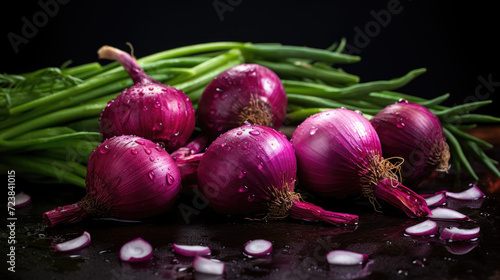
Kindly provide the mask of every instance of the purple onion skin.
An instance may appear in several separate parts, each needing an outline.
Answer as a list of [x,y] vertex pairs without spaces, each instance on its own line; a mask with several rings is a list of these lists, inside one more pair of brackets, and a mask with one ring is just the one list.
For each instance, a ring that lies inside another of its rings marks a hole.
[[222,214],[246,215],[267,212],[266,202],[271,199],[269,192],[270,188],[283,189],[288,188],[293,192],[297,167],[293,148],[284,134],[271,128],[258,125],[243,125],[225,133],[212,142],[205,152],[198,168],[198,182],[201,192],[208,200],[214,210]]
[[436,170],[441,171],[448,171],[448,166],[449,152],[448,148],[441,124],[437,116],[422,105],[402,100],[400,102],[387,106],[374,116],[370,121],[374,127],[378,134],[382,145],[383,156],[386,158],[395,157],[400,157],[405,159],[401,169],[401,174],[403,178],[403,183],[409,187],[415,187],[424,179]]
[[159,146],[151,141],[137,136],[127,136],[123,135],[110,138],[106,140],[95,149],[90,156],[87,168],[86,189],[86,196],[79,202],[44,213],[44,218],[49,226],[80,221],[88,216],[107,217],[130,220],[141,220],[163,214],[173,206],[181,190],[181,177],[179,169],[171,156]]
[[344,198],[353,195],[358,195],[362,192],[361,181],[361,175],[367,172],[369,165],[368,159],[383,152],[376,132],[367,120],[359,114],[347,109],[333,109],[311,116],[296,128],[291,141],[297,156],[299,182],[303,184],[309,189],[326,197]]
[[[246,121],[255,124],[267,126],[277,129],[281,127],[286,114],[287,102],[286,93],[283,85],[279,77],[271,70],[263,66],[256,64],[241,64],[228,69],[215,77],[206,88],[199,100],[197,112],[199,124],[203,131],[212,139],[214,139],[225,132],[233,128],[241,126]],[[249,119],[244,117],[245,108],[250,108],[250,104],[260,104],[259,112],[264,112],[265,118],[258,117],[254,119]]]
[[297,158],[299,183],[309,189],[325,197],[344,198],[363,194],[368,197],[375,207],[377,206],[373,199],[381,199],[402,210],[409,216],[427,216],[430,212],[424,199],[397,181],[394,173],[388,172],[390,167],[381,155],[382,151],[380,141],[375,130],[368,120],[358,113],[342,108],[325,111],[311,116],[298,126],[292,136],[292,142]]
[[134,82],[133,86],[124,90],[114,99],[109,102],[102,112],[100,118],[100,129],[103,139],[121,135],[137,135],[157,143],[162,143],[166,150],[171,152],[185,144],[194,131],[195,123],[195,111],[189,98],[181,91],[173,87],[162,84],[150,78],[130,55],[119,50],[105,46],[100,51],[100,57],[118,60],[125,68]]

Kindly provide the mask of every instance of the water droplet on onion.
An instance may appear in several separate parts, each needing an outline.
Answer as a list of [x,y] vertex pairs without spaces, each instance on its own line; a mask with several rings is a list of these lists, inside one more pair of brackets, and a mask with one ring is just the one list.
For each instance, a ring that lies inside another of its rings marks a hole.
[[155,176],[154,171],[150,171],[148,174],[149,178],[152,180],[154,180]]
[[309,132],[310,135],[313,135],[317,132],[318,128],[314,127],[312,127]]
[[146,154],[150,155],[152,152],[149,148],[145,147],[144,146],[144,150]]
[[255,199],[255,194],[251,194],[253,195],[249,195],[247,198],[247,199],[249,202],[253,202]]
[[246,172],[244,171],[240,171],[238,175],[238,178],[242,179],[243,178],[246,176]]
[[168,174],[167,177],[167,183],[170,185],[172,185],[175,181],[174,177],[170,174]]
[[248,191],[248,187],[247,186],[243,186],[241,187],[237,190],[241,193],[243,193]]

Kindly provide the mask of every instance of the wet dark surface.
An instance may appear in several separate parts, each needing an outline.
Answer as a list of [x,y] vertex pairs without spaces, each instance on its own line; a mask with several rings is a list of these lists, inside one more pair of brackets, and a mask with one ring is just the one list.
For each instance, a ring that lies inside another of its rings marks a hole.
[[[46,228],[41,214],[58,206],[78,201],[84,195],[84,190],[76,187],[25,183],[19,174],[16,178],[16,191],[23,190],[32,195],[32,205],[15,211],[15,272],[8,272],[9,264],[2,260],[1,279],[221,279],[448,279],[500,279],[500,236],[498,227],[500,222],[500,179],[492,176],[479,165],[473,165],[481,179],[477,184],[486,194],[486,198],[468,203],[448,200],[448,207],[458,210],[473,219],[482,229],[477,241],[447,243],[435,237],[417,238],[403,235],[405,228],[422,220],[410,219],[387,207],[383,214],[373,212],[372,208],[363,202],[345,204],[321,201],[309,196],[309,201],[313,201],[328,209],[358,214],[361,219],[357,227],[338,228],[330,225],[289,220],[264,222],[244,220],[234,217],[222,217],[211,212],[199,197],[184,195],[171,213],[153,221],[138,223],[126,223],[113,221],[91,220],[78,224],[54,228]],[[171,250],[174,242],[180,244],[199,244],[209,246],[212,250],[212,257],[227,263],[224,277],[194,274],[191,264],[192,259],[179,257]],[[138,265],[120,262],[118,254],[121,244],[140,236],[151,243],[154,248],[154,260]],[[458,191],[466,189],[472,181],[468,176],[451,174],[432,177],[421,184],[420,193],[429,193],[444,189]],[[325,253],[335,249],[343,249],[368,254],[370,258],[366,264],[352,267],[336,267],[328,265]],[[274,250],[271,255],[263,258],[249,258],[243,254],[243,246],[249,239],[264,238],[272,241]],[[68,253],[54,253],[54,244],[82,235],[83,231],[91,233],[92,241],[88,247]],[[3,260],[9,255],[8,233],[4,227],[1,238]],[[500,160],[500,148],[487,151],[489,156]],[[2,219],[7,220],[5,206]],[[454,223],[439,223],[441,227]],[[464,221],[458,225],[469,226]]]

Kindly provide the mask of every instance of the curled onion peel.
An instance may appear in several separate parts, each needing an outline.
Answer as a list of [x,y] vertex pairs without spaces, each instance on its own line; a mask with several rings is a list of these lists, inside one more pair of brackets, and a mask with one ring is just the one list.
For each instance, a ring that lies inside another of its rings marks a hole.
[[286,115],[287,101],[285,89],[279,77],[271,70],[263,66],[256,64],[241,64],[230,68],[220,74],[210,82],[202,94],[198,103],[197,114],[201,129],[206,132],[210,138],[214,139],[223,133],[233,128],[241,126],[246,122],[272,127],[276,129],[280,128]]
[[349,214],[326,211],[322,208],[302,200],[300,194],[294,192],[297,168],[295,155],[292,146],[284,134],[266,126],[247,124],[228,131],[213,141],[204,153],[200,161],[197,173],[199,189],[214,210],[222,214],[245,215],[263,215],[263,219],[278,219],[288,217],[308,221],[322,221],[337,225],[353,224],[358,222],[358,216]]
[[[28,194],[24,192],[19,192],[19,193],[15,195],[14,206],[14,208],[19,208],[27,206],[31,204],[31,196]],[[12,205],[9,202],[8,206]]]
[[378,112],[370,121],[378,134],[382,145],[383,156],[387,158],[394,157],[400,157],[404,159],[401,169],[401,174],[404,184],[410,187],[414,187],[423,179],[427,177],[434,171],[445,172],[449,171],[449,164],[450,154],[449,149],[440,120],[428,109],[420,104],[409,102],[404,99],[397,103],[389,105]]
[[269,255],[272,251],[272,242],[269,241],[264,239],[255,239],[247,242],[244,247],[244,251],[247,255],[256,257],[261,256]]
[[325,197],[345,198],[362,194],[368,198],[378,212],[380,208],[377,199],[383,200],[402,210],[410,217],[416,216],[420,217],[429,215],[430,211],[424,198],[398,182],[398,166],[383,158],[380,141],[376,132],[368,120],[356,112],[342,108],[324,111],[311,116],[298,126],[292,136],[292,143],[297,157],[299,181],[308,189]]
[[147,76],[136,60],[127,53],[110,46],[103,46],[98,51],[99,58],[104,59],[117,60],[126,70],[134,82],[133,86],[123,91],[114,99],[109,102],[102,112],[99,120],[101,133],[104,139],[121,135],[137,135],[157,143],[162,143],[167,151],[171,152],[185,144],[193,132],[195,125],[195,111],[189,98],[181,91],[173,87],[162,84]]
[[443,207],[439,207],[432,209],[432,210],[428,217],[432,219],[439,220],[469,220],[471,219],[467,216],[455,210]]
[[211,254],[211,250],[210,248],[206,246],[194,245],[187,245],[175,244],[174,242],[173,246],[173,250],[177,253],[184,256],[191,257],[199,256],[204,255],[209,255]]
[[64,252],[76,250],[85,247],[89,245],[91,241],[91,237],[89,233],[85,231],[82,235],[76,238],[55,245],[55,251],[62,252]]
[[415,225],[409,227],[405,229],[405,232],[410,235],[422,236],[427,235],[433,235],[437,233],[437,223],[434,221],[428,219],[428,220],[419,223]]
[[138,237],[126,243],[121,247],[119,255],[121,260],[127,262],[139,262],[149,260],[153,257],[153,247],[146,241],[142,238]]
[[198,272],[206,274],[219,275],[223,275],[225,270],[225,263],[218,260],[205,258],[206,257],[196,256],[194,260],[193,261],[193,267],[196,272]]
[[448,197],[459,200],[474,200],[485,197],[485,194],[481,191],[477,185],[474,185],[469,188],[461,192],[451,192],[447,191],[445,194],[447,198]]
[[446,227],[448,228],[444,228],[440,235],[440,238],[444,240],[455,241],[465,241],[474,239],[478,237],[480,232],[480,227],[472,228],[470,229],[454,227]]
[[329,264],[338,265],[356,265],[361,264],[367,260],[368,259],[368,255],[360,253],[344,250],[335,250],[328,252],[326,256]]
[[160,147],[151,141],[137,136],[124,136],[111,137],[102,143],[90,155],[87,168],[86,189],[86,195],[81,201],[46,212],[42,214],[48,226],[54,226],[60,224],[78,222],[89,216],[100,217],[110,217],[128,220],[141,220],[162,214],[171,208],[181,190],[181,177],[179,169],[170,155]]

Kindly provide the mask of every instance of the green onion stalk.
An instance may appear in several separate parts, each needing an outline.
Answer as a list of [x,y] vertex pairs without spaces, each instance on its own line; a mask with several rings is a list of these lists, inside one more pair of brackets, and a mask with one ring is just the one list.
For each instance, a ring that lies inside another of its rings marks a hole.
[[[162,51],[137,59],[138,63],[151,78],[182,90],[191,100],[195,109],[204,89],[217,75],[233,66],[244,63],[256,63],[271,69],[282,79],[288,98],[287,126],[295,126],[311,115],[326,110],[343,107],[353,110],[359,110],[368,119],[386,106],[403,99],[424,105],[440,118],[451,152],[453,165],[458,172],[463,167],[474,179],[478,178],[468,159],[468,153],[498,176],[497,162],[486,155],[482,148],[492,148],[490,144],[469,134],[464,130],[482,123],[498,123],[500,119],[492,116],[470,113],[475,109],[490,104],[489,100],[448,107],[441,105],[450,95],[444,94],[433,99],[426,99],[396,91],[426,72],[425,68],[414,69],[399,77],[378,81],[360,82],[360,76],[343,71],[338,65],[360,62],[361,57],[342,53],[346,43],[343,39],[326,49],[268,43],[216,42],[191,45]],[[59,182],[85,187],[86,165],[90,154],[102,140],[99,131],[99,116],[109,101],[116,97],[122,90],[134,84],[122,66],[115,62],[104,64],[94,62],[73,66],[69,61],[60,67],[48,67],[24,74],[0,74],[0,167],[15,169],[37,182]]]

